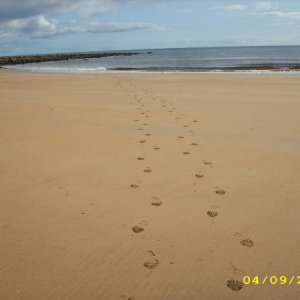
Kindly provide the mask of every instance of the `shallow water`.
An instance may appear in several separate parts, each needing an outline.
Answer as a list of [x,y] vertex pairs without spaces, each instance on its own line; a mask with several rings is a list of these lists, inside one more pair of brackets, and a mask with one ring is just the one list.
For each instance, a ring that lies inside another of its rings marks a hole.
[[227,70],[228,71],[254,71],[256,70],[265,72],[280,68],[280,71],[290,71],[296,66],[300,66],[300,46],[274,46],[270,47],[229,47],[170,49],[148,50],[133,50],[141,54],[132,56],[118,56],[87,59],[80,59],[64,61],[47,62],[22,65],[9,66],[9,68],[20,70],[45,72],[82,73],[99,73],[115,71],[133,71],[138,72],[142,71],[163,72],[188,72],[211,71],[215,72]]

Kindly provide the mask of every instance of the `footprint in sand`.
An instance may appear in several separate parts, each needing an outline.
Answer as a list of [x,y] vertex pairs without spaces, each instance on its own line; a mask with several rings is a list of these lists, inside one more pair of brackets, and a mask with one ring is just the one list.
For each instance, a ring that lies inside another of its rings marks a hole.
[[195,123],[199,122],[197,120],[193,120],[194,124]]
[[157,267],[159,263],[159,261],[155,258],[150,261],[148,261],[144,263],[144,267],[148,269],[152,269],[151,270]]
[[204,161],[204,164],[207,165],[212,165],[212,162],[208,161]]
[[135,122],[139,122],[141,120],[136,119]]
[[151,250],[149,250],[148,253],[149,255],[154,257],[155,255],[155,253]]
[[144,263],[144,267],[151,270],[157,267],[159,263],[159,262],[155,257],[155,253],[151,250],[148,251],[149,259],[149,260]]
[[161,148],[157,146],[156,147],[155,145],[154,150],[160,150]]
[[138,128],[138,130],[143,130],[143,128]]
[[179,139],[183,139],[185,137],[183,136],[178,136]]
[[198,146],[198,144],[194,142],[195,143],[191,143],[192,146]]
[[188,155],[191,153],[186,151],[184,152],[183,153],[183,154]]
[[145,136],[152,136],[150,135],[152,134],[149,133],[145,134]]
[[144,172],[147,173],[151,173],[152,171],[153,170],[149,167],[148,166],[145,170],[144,168]]
[[227,193],[223,190],[216,190],[215,193],[219,195],[224,195]]
[[145,126],[149,125],[147,123],[143,123],[144,127]]
[[251,240],[247,238],[248,239],[245,239],[241,241],[240,240],[241,245],[245,246],[246,247],[253,247],[254,246],[254,242]]
[[228,280],[227,283],[227,287],[234,291],[240,291],[243,287],[244,284],[242,284],[244,283],[237,280]]
[[140,140],[139,143],[146,143],[146,140]]
[[208,211],[207,214],[209,217],[214,218],[212,217],[217,217],[218,216],[218,212],[210,211]]
[[146,158],[140,157],[138,157],[137,160],[144,160]]
[[199,179],[203,178],[205,176],[202,174],[195,174],[195,177]]
[[180,119],[180,117],[176,117],[175,119]]
[[154,196],[153,195],[151,205],[154,206],[161,206],[162,204],[162,202],[158,197]]
[[136,189],[134,188],[139,188],[139,186],[135,184],[131,184],[130,187]]
[[132,226],[132,230],[133,232],[138,234],[139,233],[143,232],[144,230],[144,228],[138,226],[134,226],[133,228]]
[[186,128],[190,126],[187,125],[182,126]]

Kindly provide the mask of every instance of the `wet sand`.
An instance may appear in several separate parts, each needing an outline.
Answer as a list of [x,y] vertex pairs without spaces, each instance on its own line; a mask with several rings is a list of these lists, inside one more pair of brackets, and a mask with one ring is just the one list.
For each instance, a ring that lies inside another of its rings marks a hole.
[[300,75],[245,75],[187,74],[161,75],[147,74],[91,75],[29,74],[0,71],[0,271],[0,299],[18,299],[200,299],[296,299],[300,297],[299,285],[242,285],[243,276],[299,276],[300,180]]

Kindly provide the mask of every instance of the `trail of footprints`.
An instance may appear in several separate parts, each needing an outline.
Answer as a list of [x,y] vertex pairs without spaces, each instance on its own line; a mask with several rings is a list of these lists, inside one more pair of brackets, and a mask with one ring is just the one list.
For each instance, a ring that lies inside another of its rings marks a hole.
[[[174,119],[177,125],[185,114],[179,112],[177,108],[173,103],[155,95],[150,90],[143,88],[141,93],[142,95],[139,94],[136,86],[132,80],[128,79],[118,79],[117,86],[122,89],[135,99],[137,112],[139,112],[139,117],[150,119],[152,110],[147,107],[148,104],[145,100],[145,98],[150,98],[151,104],[157,103],[161,109],[165,110],[166,113],[171,116],[176,113]],[[149,250],[147,253],[147,259],[144,264],[145,269],[154,270],[159,265],[159,261],[153,251]],[[227,287],[233,291],[239,291],[243,288],[243,284],[241,281],[234,279],[229,279],[226,284]],[[249,248],[254,247],[254,242],[248,238],[244,238],[239,241],[241,246]],[[163,203],[157,196],[153,196],[150,204],[154,207],[159,207],[163,205]],[[132,226],[132,230],[134,234],[143,234],[146,230],[140,225]],[[144,122],[139,118],[138,118],[133,121],[137,123],[142,123],[137,129],[139,131],[143,131],[144,127],[152,124],[149,122]],[[214,219],[219,216],[219,212],[212,210],[208,210],[206,213],[207,217]],[[226,195],[226,191],[217,187],[214,192],[217,196],[222,197]],[[188,129],[193,125],[199,124],[198,120],[193,119],[190,125],[186,124],[181,125],[183,128]],[[195,173],[194,177],[199,180],[204,179],[204,174]],[[152,173],[153,169],[149,166],[142,171],[146,173]],[[204,160],[203,164],[208,167],[212,167],[212,162]],[[147,139],[141,139],[137,142],[141,144],[147,144]],[[140,188],[140,186],[133,183],[129,188],[136,189]],[[156,151],[161,150],[161,146],[155,145],[152,149]],[[181,135],[177,137],[180,142],[185,140],[185,136]],[[197,147],[199,143],[192,141],[189,146]],[[189,156],[192,153],[188,150],[183,152],[183,155]],[[234,233],[233,235],[238,238],[242,238],[241,233]],[[142,156],[138,156],[136,160],[142,161],[146,159]],[[148,131],[144,136],[151,137],[152,133]],[[193,130],[187,130],[188,133],[193,133]],[[134,105],[131,101],[130,105]],[[173,265],[173,262],[169,263]]]

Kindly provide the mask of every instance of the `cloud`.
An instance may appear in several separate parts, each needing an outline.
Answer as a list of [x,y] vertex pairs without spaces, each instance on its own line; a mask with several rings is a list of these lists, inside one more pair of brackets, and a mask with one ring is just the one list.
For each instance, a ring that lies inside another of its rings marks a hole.
[[[161,25],[141,22],[130,22],[120,23],[116,22],[104,23],[90,18],[92,16],[98,16],[105,13],[117,10],[122,4],[129,3],[147,2],[147,0],[53,0],[0,0],[0,45],[2,46],[8,43],[12,44],[16,41],[22,41],[39,38],[47,38],[66,35],[82,33],[104,33],[125,32],[148,29],[157,30],[163,29]],[[57,21],[65,19],[69,21]]]
[[83,17],[87,17],[96,15],[111,11],[117,10],[121,2],[122,1],[114,0],[82,0],[80,1],[72,1],[71,5],[67,5],[59,7],[58,7],[57,11],[64,13],[64,12],[69,13],[75,13]]
[[259,15],[266,16],[271,16],[285,19],[294,20],[299,20],[300,22],[300,12],[289,12],[275,11],[272,11],[268,12],[264,12]]
[[43,14],[44,15],[55,13],[75,13],[81,15],[87,16],[110,11],[114,10],[122,3],[127,0],[9,0],[0,1],[0,23],[8,20],[26,18]]
[[216,6],[212,9],[220,12],[232,14],[233,13],[239,13],[244,12],[248,10],[248,6],[240,3],[235,3],[237,4],[228,5],[224,5]]
[[100,0],[0,0],[0,22],[3,22],[15,19],[27,18],[32,16],[65,13],[73,13],[83,17],[87,17],[116,10],[123,5],[132,3],[136,4],[143,3],[151,3],[149,4],[171,1],[169,0]]
[[247,10],[249,8],[246,5],[242,4],[232,4],[234,5],[230,5],[227,7],[227,11],[232,13],[239,12],[243,12]]
[[80,22],[71,21],[69,22],[59,22],[54,19],[49,19],[42,15],[14,20],[6,22],[5,26],[0,31],[0,37],[4,40],[12,40],[15,35],[15,39],[19,36],[26,36],[29,38],[44,38],[81,33],[107,33],[124,32],[149,29],[156,30],[161,30],[164,28],[160,25],[149,23],[136,22],[118,23],[104,23],[97,21],[88,21],[84,20]]
[[255,5],[255,9],[259,11],[270,10],[273,8],[273,3],[272,3],[268,1],[259,1],[261,2],[257,2]]

